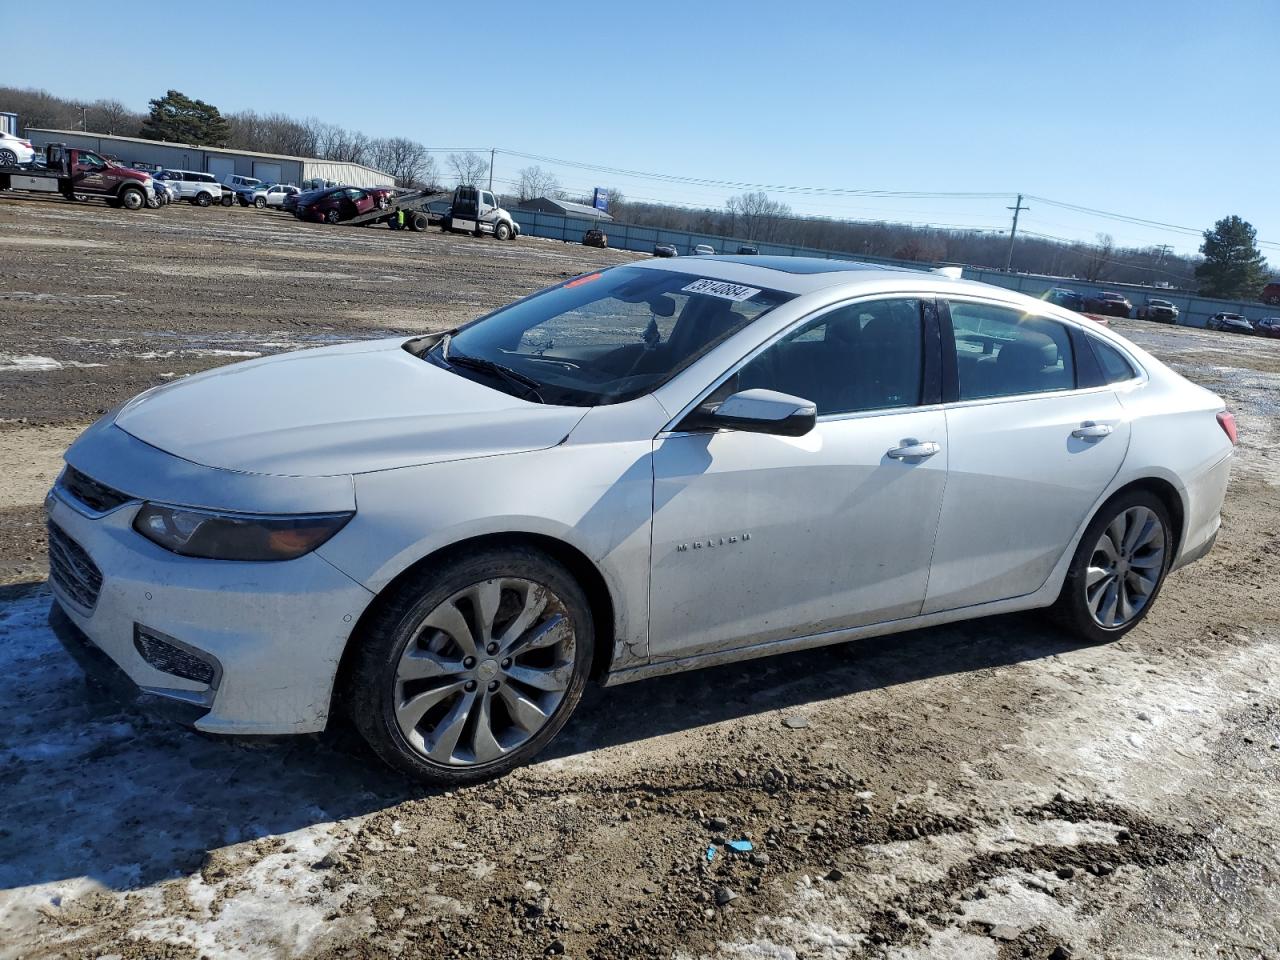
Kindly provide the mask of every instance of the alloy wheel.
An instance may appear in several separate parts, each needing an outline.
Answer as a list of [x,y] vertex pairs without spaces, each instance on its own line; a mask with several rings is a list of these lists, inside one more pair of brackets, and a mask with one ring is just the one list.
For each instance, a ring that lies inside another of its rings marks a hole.
[[551,719],[564,698],[574,674],[576,634],[564,603],[546,587],[524,578],[502,578],[479,582],[455,593],[425,616],[401,655],[395,674],[394,713],[399,730],[413,750],[432,763],[455,767],[479,766],[502,759],[538,733]]
[[1155,512],[1144,506],[1133,506],[1118,514],[1103,531],[1093,551],[1084,580],[1086,606],[1095,622],[1106,629],[1118,629],[1138,617],[1153,596],[1163,573],[1166,545],[1165,528]]

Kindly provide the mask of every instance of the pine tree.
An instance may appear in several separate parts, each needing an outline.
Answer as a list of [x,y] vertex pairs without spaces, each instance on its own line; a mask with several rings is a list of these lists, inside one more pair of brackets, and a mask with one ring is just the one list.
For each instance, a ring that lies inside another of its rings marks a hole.
[[179,91],[169,90],[164,97],[151,100],[149,114],[142,126],[139,136],[148,139],[208,146],[226,146],[230,135],[229,124],[216,107],[201,100],[189,98]]
[[1200,282],[1200,293],[1206,296],[1227,299],[1254,299],[1267,277],[1265,259],[1256,246],[1256,230],[1247,222],[1235,215],[1218,220],[1213,229],[1204,232],[1204,241],[1200,249],[1205,259],[1195,269],[1195,275]]

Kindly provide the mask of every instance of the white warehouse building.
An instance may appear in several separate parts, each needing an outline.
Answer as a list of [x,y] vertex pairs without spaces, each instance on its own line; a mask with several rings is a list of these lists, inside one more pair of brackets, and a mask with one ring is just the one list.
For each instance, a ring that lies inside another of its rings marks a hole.
[[316,180],[361,187],[394,186],[394,179],[391,175],[362,164],[151,140],[139,138],[53,129],[27,128],[26,135],[38,149],[51,142],[93,151],[127,165],[151,171],[167,169],[209,172],[220,181],[231,175],[251,177],[267,182],[301,185],[307,181]]

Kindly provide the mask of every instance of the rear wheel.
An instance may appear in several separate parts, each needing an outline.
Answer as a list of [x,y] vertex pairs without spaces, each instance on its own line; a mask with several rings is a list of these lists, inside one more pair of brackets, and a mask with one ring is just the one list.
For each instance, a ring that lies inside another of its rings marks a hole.
[[332,225],[335,225],[340,222],[340,215],[338,210],[329,210],[324,215],[325,222]]
[[229,193],[224,193],[221,198],[221,204],[225,207],[229,207],[233,205],[235,201],[235,199],[233,195]]
[[16,152],[8,148],[0,149],[0,166],[16,166],[18,162]]
[[359,645],[346,689],[349,715],[363,736],[384,761],[413,777],[453,787],[501,775],[533,758],[561,729],[581,698],[591,662],[593,627],[589,605],[578,583],[558,561],[536,549],[515,548],[488,550],[419,571],[387,601],[353,641]]
[[1124,635],[1145,617],[1159,593],[1176,548],[1168,512],[1159,498],[1145,490],[1133,490],[1107,502],[1084,531],[1054,609],[1065,627],[1089,642],[1106,642]]
[[254,206],[258,209],[262,209],[266,207],[267,203],[265,197],[257,197],[254,201]]
[[410,224],[412,230],[417,231],[424,231],[428,229],[429,225],[429,221],[427,217],[420,213],[416,213],[411,217]]

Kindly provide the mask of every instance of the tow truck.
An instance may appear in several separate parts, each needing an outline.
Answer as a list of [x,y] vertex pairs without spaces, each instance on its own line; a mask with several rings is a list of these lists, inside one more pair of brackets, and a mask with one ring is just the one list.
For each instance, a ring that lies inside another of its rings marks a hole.
[[111,206],[137,211],[155,200],[155,188],[151,175],[106,160],[93,151],[67,147],[61,143],[46,144],[44,155],[31,164],[0,166],[0,191],[25,191],[41,193],[58,193],[70,200],[86,198],[102,198]]
[[342,221],[345,226],[370,225],[384,221],[394,228],[400,224],[399,213],[404,212],[404,226],[413,231],[425,231],[430,224],[429,205],[450,200],[450,209],[439,222],[443,231],[462,230],[478,236],[488,234],[500,240],[512,239],[519,235],[520,228],[507,211],[494,204],[492,194],[471,186],[459,186],[453,193],[424,190],[405,193],[392,197],[387,208],[376,210]]

